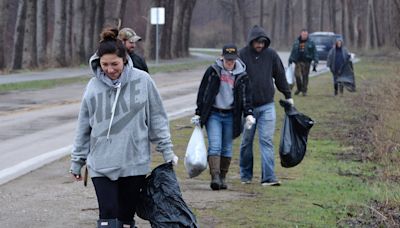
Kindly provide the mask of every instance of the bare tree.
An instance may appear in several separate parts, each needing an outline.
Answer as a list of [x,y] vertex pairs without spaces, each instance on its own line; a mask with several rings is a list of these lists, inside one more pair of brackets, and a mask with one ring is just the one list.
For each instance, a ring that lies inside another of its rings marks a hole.
[[155,44],[156,42],[155,37],[156,31],[155,26],[152,25],[150,19],[150,8],[158,6],[158,1],[156,0],[152,0],[148,2],[148,7],[147,14],[148,12],[146,31],[146,35],[145,50],[145,54],[146,58],[153,59],[157,58],[156,57],[155,52]]
[[196,3],[196,0],[187,0],[186,2],[186,6],[184,10],[184,12],[182,24],[182,41],[183,39],[182,46],[182,57],[190,56],[189,55],[189,49],[190,31],[191,23],[192,13]]
[[7,32],[6,27],[8,16],[9,5],[7,1],[3,0],[4,1],[0,1],[0,69],[5,68],[7,64],[5,58],[5,43],[6,45],[5,38],[6,40],[5,33]]
[[[86,12],[84,16],[84,41],[85,59],[87,59],[93,54],[94,50],[94,45],[98,43],[97,42],[93,42],[94,32],[94,27],[95,15],[96,9],[95,0],[85,0],[84,3],[85,12]],[[97,36],[98,38],[98,33]]]
[[32,68],[37,67],[37,63],[36,34],[36,0],[28,0],[27,3],[26,17],[24,35],[24,40],[22,44],[20,44],[24,47],[23,50],[23,58],[22,65],[23,67]]
[[84,6],[84,2],[81,0],[74,0],[73,3],[73,12],[74,12],[72,32],[72,63],[73,65],[77,65],[86,61],[85,57],[84,38]]
[[24,33],[25,27],[26,12],[27,4],[26,0],[19,0],[18,5],[17,19],[14,36],[13,51],[11,66],[13,70],[22,68],[22,61]]
[[66,28],[65,49],[66,63],[67,65],[71,65],[72,63],[72,35],[73,17],[74,12],[73,11],[73,1],[67,1],[66,4]]
[[47,43],[47,23],[48,25],[47,18],[47,0],[38,0],[37,3],[37,20],[36,18],[37,23],[36,36],[37,56],[38,66],[43,67],[47,61],[46,57]]
[[63,67],[67,65],[66,60],[65,50],[66,34],[66,0],[55,0],[55,15],[54,32],[52,44],[53,62],[54,67],[55,66],[61,66]]
[[165,9],[165,24],[163,25],[160,46],[160,52],[159,54],[161,59],[171,59],[171,44],[172,28],[174,16],[174,0],[162,0],[160,3],[160,7],[164,7]]
[[91,42],[98,43],[100,39],[99,35],[101,32],[103,28],[104,22],[104,14],[105,0],[96,0],[96,7],[94,25],[93,41]]
[[186,7],[187,1],[176,1],[174,7],[174,16],[172,33],[171,42],[171,54],[172,58],[175,58],[183,56],[182,51],[182,42],[183,42],[182,38],[182,34],[183,30],[182,25],[185,8]]

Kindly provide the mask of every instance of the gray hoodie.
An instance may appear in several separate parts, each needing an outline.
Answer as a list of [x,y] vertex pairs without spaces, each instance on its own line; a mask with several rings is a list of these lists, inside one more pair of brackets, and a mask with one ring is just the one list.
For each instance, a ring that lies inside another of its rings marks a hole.
[[174,155],[169,130],[168,119],[159,94],[153,81],[146,72],[133,68],[132,61],[128,58],[128,62],[125,66],[121,75],[117,82],[111,80],[102,71],[99,64],[99,58],[96,54],[91,57],[89,62],[94,75],[89,82],[84,93],[81,105],[75,139],[71,157],[71,173],[80,174],[81,167],[86,163],[91,177],[98,177],[105,176],[113,180],[128,176],[145,175],[150,172],[151,156],[150,142],[155,144],[155,149],[162,153],[165,161],[171,160]]
[[235,77],[244,73],[245,73],[246,67],[244,63],[239,59],[236,60],[234,69],[231,71],[226,70],[223,65],[223,61],[222,58],[218,58],[213,66],[219,74],[221,81],[219,88],[219,91],[215,99],[214,107],[221,109],[225,109],[227,110],[233,108],[234,97],[233,86],[234,88]]

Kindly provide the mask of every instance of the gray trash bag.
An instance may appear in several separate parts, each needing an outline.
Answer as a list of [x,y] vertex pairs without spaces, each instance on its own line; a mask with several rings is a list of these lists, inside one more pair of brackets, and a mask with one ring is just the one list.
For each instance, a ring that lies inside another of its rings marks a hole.
[[288,168],[293,167],[297,165],[302,161],[304,157],[306,152],[307,142],[309,131],[314,124],[314,121],[309,117],[297,111],[295,107],[286,101],[280,99],[280,105],[285,108],[285,113],[284,122],[281,134],[279,149],[279,153],[282,167]]
[[139,201],[136,211],[137,215],[141,218],[149,221],[152,227],[163,228],[171,228],[186,227],[194,228],[198,227],[197,224],[196,217],[183,200],[179,185],[171,162],[157,166],[147,178],[140,194]]

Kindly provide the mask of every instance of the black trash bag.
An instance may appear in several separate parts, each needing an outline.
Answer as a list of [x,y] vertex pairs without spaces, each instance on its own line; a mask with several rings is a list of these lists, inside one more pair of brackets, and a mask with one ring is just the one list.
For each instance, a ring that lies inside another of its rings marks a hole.
[[315,122],[309,117],[297,111],[295,107],[286,101],[280,99],[280,104],[285,110],[285,116],[282,131],[279,148],[279,153],[282,167],[288,168],[293,167],[299,164],[303,159],[306,153],[307,141],[309,131]]
[[340,70],[340,74],[339,74],[337,79],[337,83],[341,83],[349,92],[356,92],[356,88],[355,77],[354,73],[353,66],[352,62],[349,60],[347,60],[342,66]]
[[189,227],[194,228],[198,227],[195,216],[183,200],[179,185],[171,162],[165,163],[155,168],[148,177],[146,177],[145,183],[141,191],[138,205],[136,209],[137,215],[141,218],[149,221],[152,227],[162,228],[163,227],[167,228]]

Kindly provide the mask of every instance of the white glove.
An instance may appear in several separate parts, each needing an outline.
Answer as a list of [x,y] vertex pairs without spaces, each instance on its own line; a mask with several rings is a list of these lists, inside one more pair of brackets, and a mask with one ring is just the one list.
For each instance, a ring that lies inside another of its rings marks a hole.
[[196,115],[191,118],[191,123],[195,125],[199,125],[200,123],[200,116],[198,115]]
[[256,122],[256,119],[252,116],[254,115],[248,115],[246,118],[245,124],[245,128],[247,129],[251,129],[252,127]]
[[294,100],[291,98],[285,100],[292,105],[294,105]]
[[172,159],[165,162],[173,162],[171,163],[175,166],[179,165],[178,164],[179,157],[174,154]]

